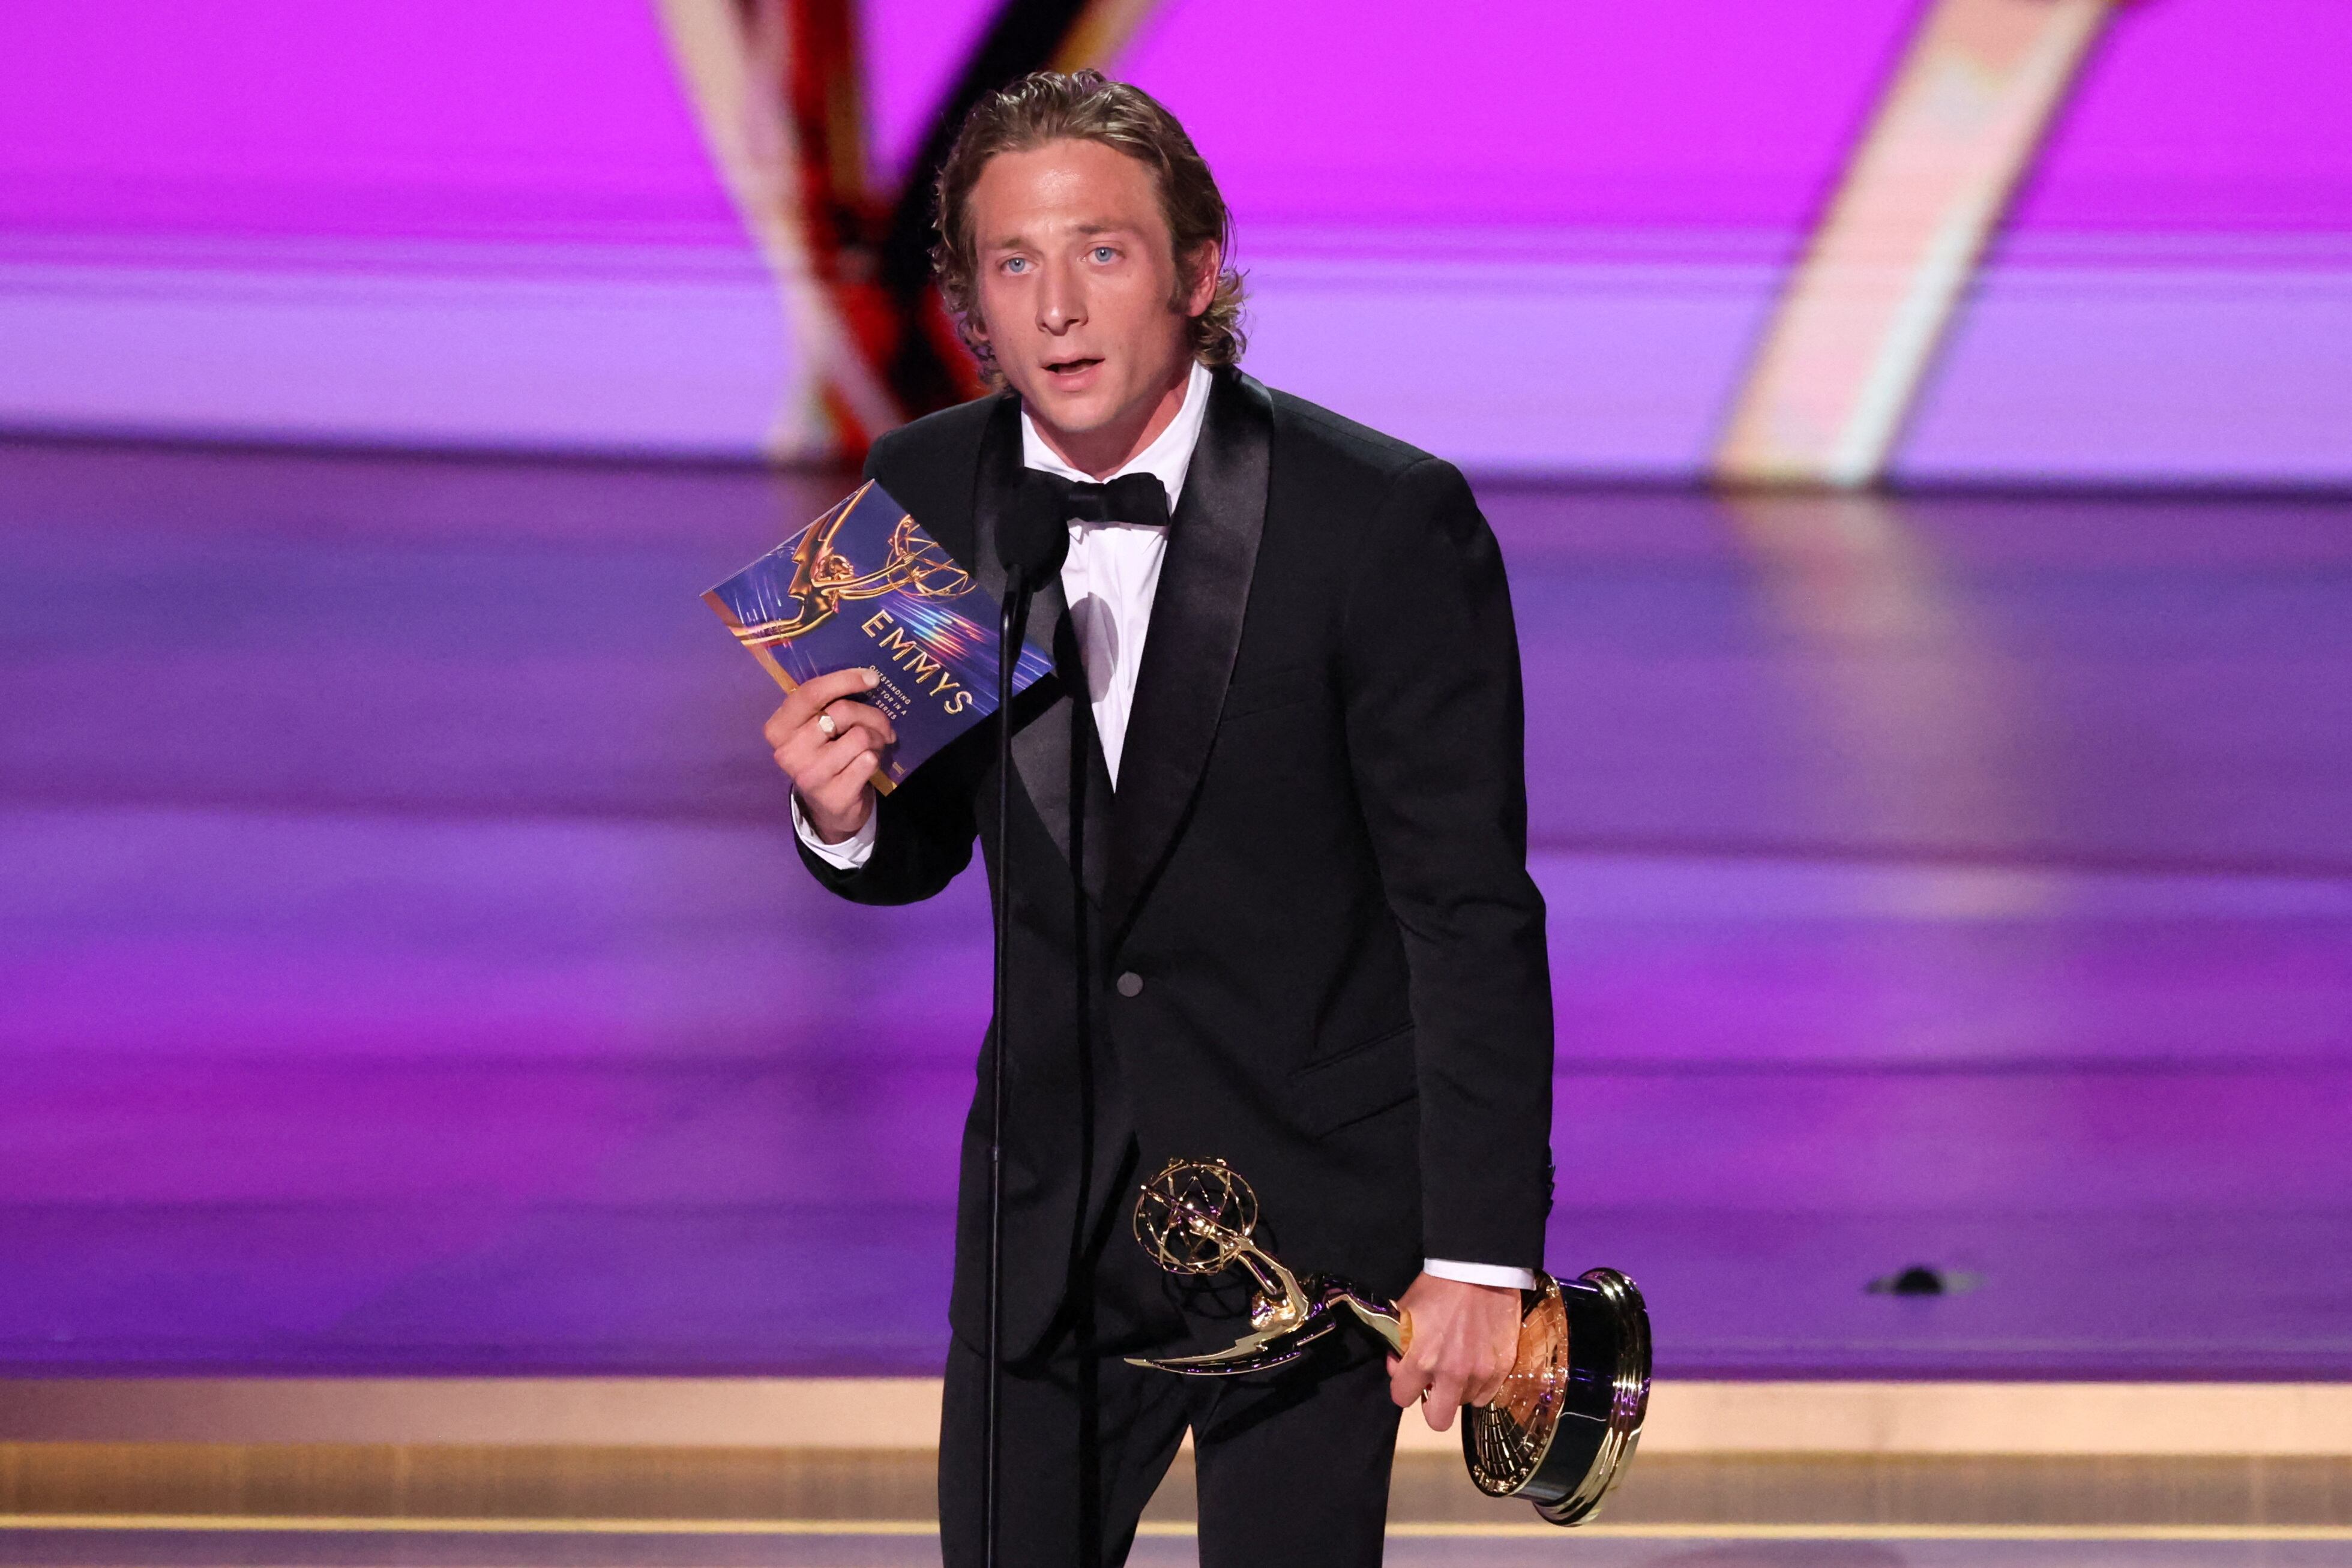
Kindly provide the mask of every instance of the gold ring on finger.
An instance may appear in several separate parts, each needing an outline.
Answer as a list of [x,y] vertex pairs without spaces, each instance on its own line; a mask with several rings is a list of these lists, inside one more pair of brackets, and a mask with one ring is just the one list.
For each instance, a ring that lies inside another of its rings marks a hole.
[[830,739],[838,734],[838,726],[829,714],[821,712],[816,717],[815,722],[822,734]]

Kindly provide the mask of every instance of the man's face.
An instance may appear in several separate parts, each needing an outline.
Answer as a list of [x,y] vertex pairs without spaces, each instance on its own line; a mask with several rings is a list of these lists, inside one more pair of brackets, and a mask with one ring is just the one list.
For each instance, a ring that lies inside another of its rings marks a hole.
[[1192,361],[1189,318],[1207,308],[1213,293],[1218,256],[1213,245],[1188,260],[1186,295],[1180,305],[1177,267],[1151,172],[1142,163],[1098,142],[1067,140],[991,158],[974,185],[970,206],[978,262],[978,325],[1003,373],[1041,425],[1066,437],[1116,437],[1143,424]]

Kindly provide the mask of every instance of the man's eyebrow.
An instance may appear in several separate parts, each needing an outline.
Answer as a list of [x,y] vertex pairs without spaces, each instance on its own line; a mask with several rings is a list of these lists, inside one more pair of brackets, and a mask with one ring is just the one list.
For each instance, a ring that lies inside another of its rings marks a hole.
[[[1070,225],[1070,232],[1080,236],[1091,237],[1108,235],[1131,235],[1139,231],[1136,225],[1125,223],[1104,221]],[[989,251],[1000,251],[1033,248],[1039,243],[1024,235],[1013,234],[983,242],[979,248]]]

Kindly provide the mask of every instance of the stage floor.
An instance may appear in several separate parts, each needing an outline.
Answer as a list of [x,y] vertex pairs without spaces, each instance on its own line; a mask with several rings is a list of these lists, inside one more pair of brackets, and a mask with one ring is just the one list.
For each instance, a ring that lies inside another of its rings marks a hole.
[[[987,992],[984,899],[974,880],[911,910],[858,910],[817,894],[790,854],[782,788],[755,733],[777,695],[697,596],[829,500],[834,481],[744,471],[15,444],[0,462],[0,1371],[934,1373],[941,1352],[951,1161]],[[1560,1022],[1553,1268],[1623,1267],[1651,1296],[1662,1376],[2347,1377],[2352,1363],[2352,501],[2180,497],[1770,499],[1518,486],[1481,487],[1509,558],[1528,674],[1536,873],[1549,898]],[[1949,1556],[1913,1544],[1804,1562],[2173,1562],[2186,1555]],[[1870,1293],[1870,1281],[1917,1262],[1958,1271],[1970,1290],[1932,1300]],[[1647,1542],[1606,1562],[1780,1563],[1758,1548]]]
[[[0,1521],[0,1564],[297,1564],[678,1568],[912,1568],[939,1562],[929,1455],[782,1455],[774,1451],[320,1450],[189,1448],[163,1462],[134,1446],[89,1451],[0,1450],[14,1486]],[[1615,1568],[2292,1568],[2341,1562],[2352,1538],[2344,1460],[1643,1457],[1599,1524],[1566,1532],[1540,1523],[1525,1506],[1481,1498],[1462,1474],[1458,1456],[1418,1455],[1401,1460],[1391,1500],[1388,1562],[1403,1568],[1580,1563]],[[1196,1562],[1191,1467],[1181,1459],[1147,1511],[1133,1560],[1139,1568]],[[222,1506],[230,1489],[247,1494],[248,1507]]]

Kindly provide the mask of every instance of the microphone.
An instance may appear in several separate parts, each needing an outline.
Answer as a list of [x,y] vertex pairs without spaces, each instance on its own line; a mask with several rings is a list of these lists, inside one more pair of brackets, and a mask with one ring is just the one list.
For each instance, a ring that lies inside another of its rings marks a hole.
[[1032,594],[1057,573],[1069,547],[1067,490],[1050,476],[1030,471],[997,524],[996,550],[1006,574],[1000,622],[997,721],[996,868],[992,902],[993,953],[993,1034],[989,1092],[991,1100],[985,1334],[988,1362],[983,1501],[983,1562],[987,1568],[997,1565],[1001,1430],[1003,1252],[1003,1156],[1009,995],[1009,892],[1012,875],[1009,802],[1013,788],[1012,751],[1013,678]]
[[1067,522],[1067,488],[1051,476],[1033,470],[1027,473],[1012,507],[1002,519],[996,538],[998,556],[1006,571],[1008,591],[1025,595],[1057,573],[1069,547]]

